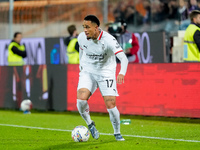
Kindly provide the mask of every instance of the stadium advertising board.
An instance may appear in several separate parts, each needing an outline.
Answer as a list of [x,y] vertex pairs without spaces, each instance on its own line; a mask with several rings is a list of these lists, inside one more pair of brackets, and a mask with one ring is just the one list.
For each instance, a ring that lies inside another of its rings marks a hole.
[[140,47],[139,52],[138,50],[138,55],[140,63],[162,63],[167,62],[166,59],[165,41],[165,33],[163,32],[145,32],[141,33],[134,33],[138,40]]
[[66,110],[66,66],[62,65],[27,65],[23,66],[12,67],[4,66],[0,66],[0,104],[0,108],[4,108],[19,109],[20,107],[20,103],[25,99],[29,99],[32,101],[34,109],[45,110],[53,110],[62,111]]
[[[129,64],[128,71],[125,77],[125,83],[118,86],[119,97],[117,97],[117,106],[122,114],[144,115],[155,116],[162,116],[185,117],[193,117],[200,118],[200,105],[199,101],[200,97],[199,93],[200,81],[199,77],[200,73],[200,63],[174,63],[172,64],[166,63],[164,64]],[[68,65],[68,73],[67,104],[67,110],[73,111],[77,111],[76,104],[76,91],[78,80],[78,75],[79,69],[73,65]],[[102,97],[98,89],[91,97],[89,101],[90,111],[97,112],[108,112]],[[119,65],[118,70],[119,72]]]
[[[156,64],[152,63],[150,64],[129,64],[127,73],[125,77],[125,83],[121,85],[118,85],[118,92],[120,96],[117,99],[117,106],[121,113],[122,114],[144,115],[155,116],[189,117],[200,118],[200,105],[199,101],[200,97],[199,93],[200,81],[199,77],[200,73],[200,63],[175,63],[171,64],[167,63],[161,64]],[[0,66],[0,108],[19,108],[19,104],[23,99],[30,98],[33,102],[33,108],[44,110],[55,110],[62,111],[66,110],[71,111],[77,111],[76,102],[77,87],[79,74],[79,69],[78,65],[66,65],[30,65],[14,67]],[[104,101],[98,89],[89,99],[90,111],[95,112],[107,112]],[[118,64],[117,72],[118,74],[120,66]]]
[[[48,94],[44,96],[44,93],[47,92],[47,85],[48,87],[47,78],[46,65],[34,65],[36,66],[28,65],[24,65],[26,66],[9,67],[5,66],[1,66],[0,69],[0,80],[1,84],[0,85],[0,89],[2,96],[0,99],[2,105],[0,106],[3,108],[10,108],[15,109],[19,108],[20,104],[23,99],[31,99],[33,102],[36,108],[40,109],[44,109],[46,107],[46,103],[48,98]],[[39,102],[40,100],[40,103],[37,107],[37,102]]]
[[47,38],[45,39],[46,51],[46,56],[47,64],[66,64],[67,62],[66,47],[64,43],[63,38]]
[[[23,60],[25,60],[26,65],[37,65],[46,64],[46,60],[45,45],[45,39],[43,38],[25,38],[23,39],[22,39],[21,43],[24,44],[27,51],[27,57]],[[8,65],[7,59],[8,55],[8,47],[11,41],[12,40],[7,39],[5,40],[0,40],[0,66],[4,66]]]
[[0,66],[7,66],[8,64],[7,58],[8,56],[8,49],[9,43],[12,41],[8,40],[0,40]]

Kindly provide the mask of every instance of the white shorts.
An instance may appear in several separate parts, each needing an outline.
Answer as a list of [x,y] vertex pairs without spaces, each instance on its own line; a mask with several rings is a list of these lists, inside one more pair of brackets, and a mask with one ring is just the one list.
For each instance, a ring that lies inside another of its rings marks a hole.
[[117,90],[116,85],[116,81],[115,74],[113,74],[106,76],[98,75],[90,73],[85,71],[81,71],[79,74],[79,81],[77,90],[81,89],[82,88],[86,88],[93,94],[98,87],[99,87],[100,91],[103,97],[104,96],[119,96]]

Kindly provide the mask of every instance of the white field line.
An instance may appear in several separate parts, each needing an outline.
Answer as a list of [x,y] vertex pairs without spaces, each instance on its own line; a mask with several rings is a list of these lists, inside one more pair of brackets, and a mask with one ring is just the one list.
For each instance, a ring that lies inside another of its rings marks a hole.
[[[163,140],[174,141],[189,142],[196,143],[200,143],[200,141],[196,140],[192,140],[178,139],[169,138],[157,137],[144,136],[136,135],[124,135],[122,136],[132,137],[139,138],[152,139]],[[7,126],[12,127],[25,128],[36,129],[45,130],[58,131],[71,132],[72,130],[57,129],[49,128],[38,127],[26,126],[20,125],[4,124],[0,124],[0,126]],[[113,134],[109,133],[100,133],[100,135],[112,135],[113,137]]]

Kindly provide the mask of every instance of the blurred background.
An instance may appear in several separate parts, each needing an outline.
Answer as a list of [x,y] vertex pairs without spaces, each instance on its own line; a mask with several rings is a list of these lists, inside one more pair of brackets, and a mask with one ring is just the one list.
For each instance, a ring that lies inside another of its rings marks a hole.
[[165,31],[170,33],[175,32],[179,30],[185,30],[189,22],[188,15],[191,10],[194,2],[199,10],[200,5],[200,1],[196,0],[122,0],[78,0],[74,1],[66,0],[15,0],[10,6],[9,2],[13,0],[0,0],[0,39],[12,38],[8,36],[14,34],[8,34],[11,32],[10,29],[13,31],[20,30],[23,34],[24,37],[49,37],[66,36],[67,32],[65,27],[69,24],[74,23],[81,26],[77,29],[82,32],[81,24],[84,16],[88,14],[94,14],[98,16],[102,22],[101,27],[104,28],[103,25],[109,22],[115,21],[115,19],[119,17],[124,18],[128,25],[128,28],[133,32],[156,31]]
[[[176,47],[172,50],[174,46],[181,46],[183,41],[184,32],[190,23],[189,14],[194,9],[200,10],[200,0],[78,0],[74,1],[66,0],[0,0],[0,39],[10,39],[13,37],[13,33],[17,31],[21,31],[24,38],[39,37],[65,37],[69,35],[67,31],[67,26],[71,24],[76,24],[79,34],[82,30],[82,22],[85,15],[92,14],[98,16],[101,22],[101,28],[105,30],[106,28],[106,23],[115,22],[117,18],[123,18],[126,22],[128,31],[135,33],[152,32],[164,32],[164,48],[165,57],[163,62],[182,62],[182,52],[176,50]],[[140,60],[140,63],[147,62]],[[172,53],[174,53],[174,58],[172,57]],[[148,61],[149,63],[154,61]],[[137,36],[138,39],[141,38]]]

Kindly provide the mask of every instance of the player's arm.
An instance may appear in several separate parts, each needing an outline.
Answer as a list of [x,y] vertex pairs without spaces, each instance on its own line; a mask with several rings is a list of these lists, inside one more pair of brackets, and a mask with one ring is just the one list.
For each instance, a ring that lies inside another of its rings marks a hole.
[[124,83],[124,77],[126,73],[128,65],[128,60],[124,52],[123,51],[118,53],[117,52],[116,57],[120,60],[121,64],[121,68],[119,73],[117,77],[117,83],[120,84]]
[[80,46],[79,49],[79,58],[80,62],[83,54],[83,50]]
[[81,61],[83,53],[83,49],[79,46],[79,66],[80,72],[82,70]]
[[81,35],[83,34],[79,34],[78,38],[76,39],[78,39],[77,43],[79,46],[79,66],[80,72],[82,70],[81,63],[82,56],[83,54],[83,50],[81,46]]
[[128,60],[124,52],[121,47],[117,41],[114,37],[110,35],[112,37],[108,38],[111,40],[108,41],[110,48],[114,53],[119,60],[120,60],[121,64],[121,68],[119,73],[117,77],[117,83],[120,84],[124,83],[124,77],[126,73],[128,64]]

